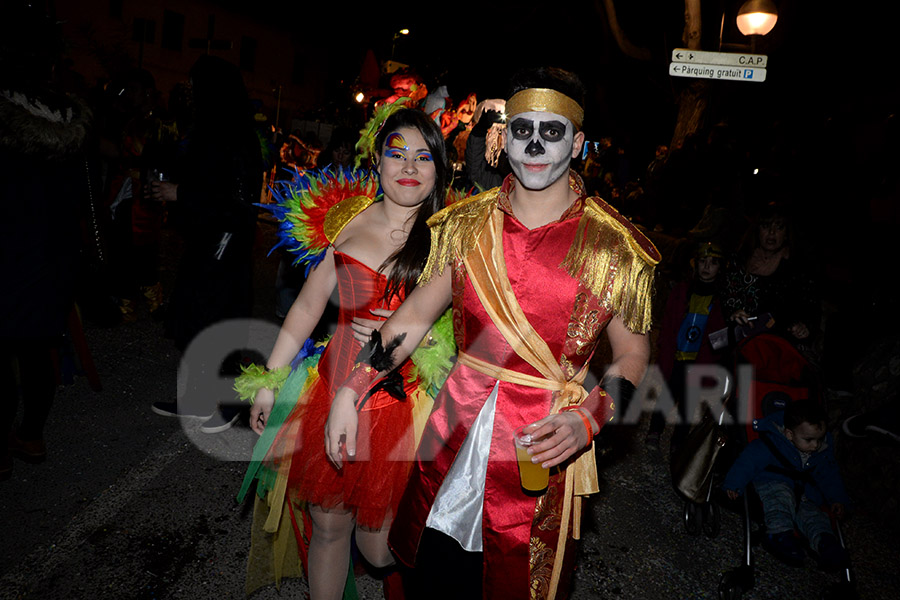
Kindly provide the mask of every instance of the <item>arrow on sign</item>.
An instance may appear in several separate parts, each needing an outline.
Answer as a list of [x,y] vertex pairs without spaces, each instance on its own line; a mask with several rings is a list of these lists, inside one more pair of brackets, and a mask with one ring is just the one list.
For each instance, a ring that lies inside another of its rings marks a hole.
[[719,52],[711,52],[678,48],[672,50],[672,58],[673,62],[680,62],[697,63],[717,65],[730,65],[744,67],[766,68],[767,64],[767,56],[758,54]]
[[757,67],[753,68],[717,65],[684,63],[672,62],[669,66],[669,74],[673,76],[723,80],[764,82],[766,78],[766,69]]

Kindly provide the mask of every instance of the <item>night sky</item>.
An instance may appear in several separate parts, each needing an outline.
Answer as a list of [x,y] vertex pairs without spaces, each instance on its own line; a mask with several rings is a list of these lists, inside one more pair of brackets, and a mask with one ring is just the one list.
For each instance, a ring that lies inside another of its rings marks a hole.
[[[892,64],[897,36],[896,3],[779,0],[779,23],[759,44],[757,52],[769,55],[765,83],[716,81],[711,84],[709,124],[727,121],[739,135],[739,150],[764,171],[778,159],[773,188],[797,206],[817,268],[838,285],[852,285],[857,292],[886,287],[874,256],[894,254],[891,241],[900,222],[897,194],[899,79]],[[299,43],[316,52],[336,81],[350,81],[357,76],[366,50],[372,49],[380,61],[390,56],[391,35],[404,26],[413,32],[397,44],[396,58],[415,67],[431,89],[443,83],[456,103],[473,91],[481,98],[506,95],[509,76],[519,67],[550,63],[577,72],[588,86],[585,129],[589,140],[609,135],[630,148],[636,165],[651,158],[654,146],[672,139],[677,93],[692,80],[668,76],[672,50],[682,46],[683,2],[674,0],[617,0],[618,19],[632,44],[650,50],[650,61],[625,57],[610,34],[602,0],[557,0],[553,2],[503,2],[451,4],[368,3],[363,6],[293,4],[288,13],[266,10],[262,16],[293,30]],[[703,0],[703,50],[717,50],[722,10],[726,9],[723,43],[747,43],[733,24],[740,0]],[[699,180],[711,174],[701,168],[688,174]]]
[[[480,98],[506,95],[508,77],[520,66],[550,64],[573,70],[585,80],[589,90],[586,129],[602,134],[642,130],[649,136],[667,137],[672,124],[675,93],[688,82],[670,77],[667,70],[673,48],[682,47],[683,2],[668,0],[618,0],[617,17],[632,44],[650,50],[650,61],[635,60],[622,54],[611,35],[601,0],[559,0],[552,2],[499,2],[432,5],[376,3],[338,5],[298,3],[278,11],[265,10],[257,16],[290,27],[300,42],[322,55],[335,79],[353,79],[368,48],[382,61],[390,56],[392,34],[404,26],[412,31],[396,44],[396,60],[412,65],[431,87],[444,83],[455,102],[474,90]],[[770,55],[766,83],[720,82],[717,93],[732,110],[731,119],[766,118],[771,113],[802,117],[811,112],[820,113],[885,111],[897,100],[897,80],[889,68],[896,33],[893,3],[780,0],[778,25],[760,44],[759,52]],[[723,42],[747,43],[733,24],[739,0],[703,0],[703,50],[717,50],[721,11],[727,11]]]

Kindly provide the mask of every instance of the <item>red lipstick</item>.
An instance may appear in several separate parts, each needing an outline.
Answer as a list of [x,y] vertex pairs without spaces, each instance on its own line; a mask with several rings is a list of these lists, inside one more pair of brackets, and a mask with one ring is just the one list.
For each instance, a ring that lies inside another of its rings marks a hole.
[[421,185],[420,182],[414,179],[400,179],[396,181],[400,185],[404,186],[413,187]]

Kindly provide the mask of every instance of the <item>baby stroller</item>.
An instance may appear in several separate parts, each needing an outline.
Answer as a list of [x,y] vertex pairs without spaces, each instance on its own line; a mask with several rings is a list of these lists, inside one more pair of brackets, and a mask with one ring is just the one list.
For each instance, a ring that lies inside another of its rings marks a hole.
[[[809,398],[822,402],[821,385],[804,356],[787,340],[773,334],[765,333],[741,340],[735,351],[735,372],[739,374],[739,379],[747,379],[748,372],[752,367],[752,375],[738,387],[736,401],[731,407],[737,424],[730,429],[729,439],[735,442],[727,456],[733,460],[739,450],[759,436],[753,426],[754,421],[783,409],[791,402]],[[742,495],[743,535],[743,560],[741,565],[727,571],[721,576],[718,588],[718,597],[723,600],[736,600],[754,586],[753,558],[751,548],[764,532],[762,526],[755,532],[751,530],[751,520],[760,510],[751,511],[750,488]],[[854,580],[849,566],[843,569],[842,580],[824,591],[822,597],[826,599],[851,599],[856,597]],[[846,548],[839,522],[832,520],[836,535],[842,547]],[[754,493],[755,504],[760,504]],[[709,495],[713,493],[711,481]]]

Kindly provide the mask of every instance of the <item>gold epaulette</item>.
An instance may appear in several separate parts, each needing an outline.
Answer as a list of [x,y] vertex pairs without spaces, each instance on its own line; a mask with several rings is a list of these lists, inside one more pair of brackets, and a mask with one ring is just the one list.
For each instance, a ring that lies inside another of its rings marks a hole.
[[454,203],[431,216],[428,220],[431,236],[431,245],[429,257],[418,280],[418,285],[423,285],[433,277],[440,274],[450,261],[465,256],[474,245],[485,223],[496,203],[500,188],[498,187]]
[[600,300],[601,304],[623,318],[626,326],[635,333],[645,333],[650,329],[655,265],[662,259],[654,244],[630,222],[600,198],[588,198],[575,238],[562,265],[572,276],[577,278]]
[[355,217],[375,202],[375,199],[364,195],[360,195],[347,198],[339,202],[329,209],[324,219],[323,226],[323,233],[330,244],[333,244],[345,226]]

